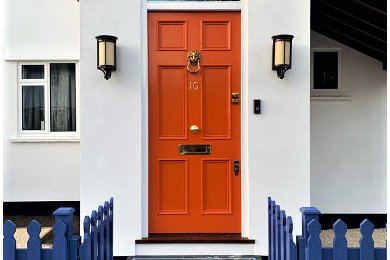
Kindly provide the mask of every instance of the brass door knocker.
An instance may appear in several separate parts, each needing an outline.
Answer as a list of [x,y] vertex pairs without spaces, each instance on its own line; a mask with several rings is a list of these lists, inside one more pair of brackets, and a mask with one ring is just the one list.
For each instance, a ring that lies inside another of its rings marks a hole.
[[[191,73],[198,73],[196,72],[200,71],[200,52],[196,51],[197,50],[193,50],[188,53],[188,59],[187,70]],[[190,69],[190,65],[193,66],[197,66],[197,69],[194,70]]]

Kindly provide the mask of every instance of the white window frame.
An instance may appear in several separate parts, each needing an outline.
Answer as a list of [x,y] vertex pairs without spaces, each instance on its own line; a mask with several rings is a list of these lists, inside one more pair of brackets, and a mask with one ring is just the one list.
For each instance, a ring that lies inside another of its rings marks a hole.
[[[310,76],[311,74],[310,86],[311,96],[338,96],[342,94],[342,90],[341,69],[341,48],[311,48],[311,57],[310,55],[311,61],[311,71]],[[317,52],[337,52],[338,56],[338,88],[336,89],[314,89],[314,53]]]
[[[80,105],[79,102],[79,76],[78,78],[79,65],[78,61],[72,60],[62,60],[60,61],[54,60],[48,61],[28,61],[18,62],[18,100],[17,104],[18,108],[18,139],[57,140],[78,140],[79,138],[80,115],[79,110]],[[50,63],[75,63],[76,97],[76,131],[60,132],[51,132],[50,129]],[[23,121],[22,112],[22,86],[44,86],[45,117],[45,130],[23,130],[22,127],[22,119]],[[44,79],[22,79],[22,65],[44,65]]]

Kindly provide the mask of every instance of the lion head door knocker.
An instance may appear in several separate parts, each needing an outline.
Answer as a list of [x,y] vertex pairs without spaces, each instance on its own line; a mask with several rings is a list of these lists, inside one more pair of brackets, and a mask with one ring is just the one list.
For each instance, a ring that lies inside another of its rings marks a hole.
[[[200,71],[200,59],[201,57],[200,52],[196,51],[197,50],[193,50],[188,53],[188,59],[187,70],[192,73],[198,73],[196,72]],[[194,70],[191,69],[190,66],[196,66],[198,67]]]

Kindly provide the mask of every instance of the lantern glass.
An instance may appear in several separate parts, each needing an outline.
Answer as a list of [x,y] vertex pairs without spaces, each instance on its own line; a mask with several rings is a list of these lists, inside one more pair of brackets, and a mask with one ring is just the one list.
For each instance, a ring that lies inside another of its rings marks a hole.
[[275,58],[274,62],[275,66],[284,65],[290,65],[290,55],[291,45],[290,41],[280,40],[276,40],[275,45]]
[[106,41],[99,41],[98,47],[99,49],[99,53],[98,66],[115,66],[115,46],[114,42]]
[[115,44],[112,42],[106,42],[106,58],[105,56],[106,63],[105,65],[111,66],[115,66]]

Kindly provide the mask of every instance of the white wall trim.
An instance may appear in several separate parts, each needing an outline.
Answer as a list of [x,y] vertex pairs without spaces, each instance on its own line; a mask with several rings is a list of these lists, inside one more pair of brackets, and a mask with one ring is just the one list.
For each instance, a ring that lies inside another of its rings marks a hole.
[[142,73],[141,84],[141,106],[142,120],[141,124],[142,130],[141,145],[142,143],[141,162],[141,186],[141,205],[142,218],[141,231],[142,237],[148,237],[148,50],[147,27],[147,15],[148,11],[155,11],[159,10],[164,11],[189,11],[193,10],[198,11],[206,11],[210,10],[217,11],[241,11],[241,166],[241,209],[242,231],[242,236],[249,237],[249,182],[248,145],[248,74],[247,70],[248,56],[248,47],[247,43],[248,35],[248,14],[246,1],[234,2],[168,2],[164,1],[154,2],[147,2],[147,0],[142,0],[141,15],[141,47],[142,45],[141,54]]
[[171,10],[184,11],[197,10],[202,11],[213,10],[217,11],[240,10],[242,9],[243,1],[225,2],[201,2],[203,1],[195,2],[171,1],[170,2],[164,1],[150,1],[144,0],[143,6],[148,10],[158,10],[173,11]]
[[352,101],[352,97],[350,96],[311,96],[310,99],[310,101],[327,101],[344,102],[348,102]]
[[184,244],[180,243],[173,243],[169,244],[165,243],[163,244],[137,244],[135,248],[135,256],[166,255],[208,255],[212,256],[219,255],[253,255],[254,253],[255,244],[215,244],[209,243],[205,244],[193,243]]
[[49,143],[68,142],[72,142],[79,143],[81,139],[77,138],[12,138],[8,140],[12,143]]

